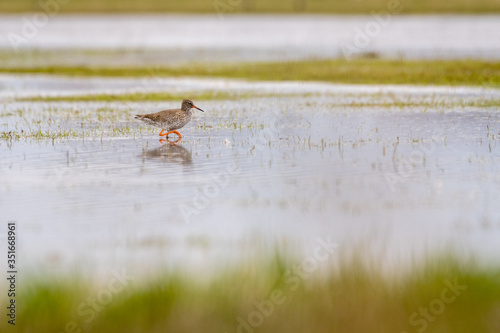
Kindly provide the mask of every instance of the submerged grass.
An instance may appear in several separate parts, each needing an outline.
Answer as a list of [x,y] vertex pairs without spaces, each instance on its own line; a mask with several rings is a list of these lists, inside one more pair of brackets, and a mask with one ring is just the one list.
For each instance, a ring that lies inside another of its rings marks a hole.
[[284,62],[221,64],[195,64],[167,67],[157,67],[153,70],[149,67],[108,67],[74,66],[18,67],[6,67],[0,68],[0,72],[7,73],[27,73],[52,74],[76,76],[139,77],[150,77],[175,76],[242,78],[246,79],[280,81],[285,80],[308,81],[319,81],[339,83],[374,84],[421,84],[444,85],[481,85],[500,86],[500,62],[480,60],[398,60],[357,58],[350,60],[337,59],[331,60],[315,60]]
[[[500,268],[491,269],[481,268],[471,263],[462,264],[448,256],[429,261],[408,271],[388,274],[381,272],[379,266],[358,258],[347,259],[326,271],[302,268],[280,258],[270,261],[252,261],[230,269],[208,279],[201,281],[188,274],[170,272],[148,281],[141,281],[130,272],[126,272],[131,278],[123,283],[116,282],[111,293],[107,280],[103,285],[79,278],[45,279],[34,278],[28,283],[24,283],[17,296],[18,302],[16,328],[18,332],[173,332],[411,332],[498,332],[500,328]],[[4,319],[0,324],[0,329],[5,332],[8,325]],[[5,299],[1,304],[5,310]]]
[[[369,14],[371,10],[378,11],[387,8],[390,3],[400,3],[401,13],[475,13],[500,12],[500,5],[498,1],[492,0],[458,0],[436,1],[431,0],[388,2],[384,0],[359,0],[355,1],[343,0],[332,1],[316,0],[251,0],[241,1],[229,0],[211,1],[195,0],[173,1],[144,0],[140,1],[130,0],[74,0],[62,3],[57,7],[60,12],[91,12],[95,13],[108,12],[169,12],[192,13],[210,13],[214,14],[219,12],[224,14],[245,12],[254,13],[342,13],[346,14],[359,13]],[[0,5],[0,12],[14,12],[37,11],[41,10],[39,3],[33,0],[1,0]],[[40,2],[44,4],[45,0]]]

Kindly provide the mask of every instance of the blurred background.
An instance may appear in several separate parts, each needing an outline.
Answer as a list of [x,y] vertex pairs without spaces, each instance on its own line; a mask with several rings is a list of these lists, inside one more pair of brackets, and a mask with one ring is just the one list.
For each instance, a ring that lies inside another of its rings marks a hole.
[[[496,59],[499,51],[499,37],[496,32],[498,19],[494,14],[499,12],[500,6],[497,1],[482,0],[478,1],[455,0],[442,2],[393,0],[389,1],[250,1],[239,0],[166,2],[162,1],[38,1],[3,1],[0,5],[0,12],[11,14],[2,16],[0,44],[4,67],[51,65],[81,65],[96,66],[169,65],[206,62],[220,63],[312,59],[341,59],[364,58],[419,59],[481,58]],[[14,57],[8,55],[18,50],[25,50]]]
[[[173,1],[145,0],[0,0],[0,188],[1,248],[12,240],[6,223],[16,223],[17,294],[1,300],[4,309],[16,299],[15,326],[3,319],[0,331],[39,332],[312,332],[500,332],[500,210],[497,203],[500,192],[499,112],[500,102],[500,2],[496,0],[335,0],[195,0]],[[206,112],[194,111],[192,120],[180,131],[184,137],[161,140],[159,130],[134,120],[134,116],[179,107],[186,97]],[[13,287],[3,279],[1,293]]]

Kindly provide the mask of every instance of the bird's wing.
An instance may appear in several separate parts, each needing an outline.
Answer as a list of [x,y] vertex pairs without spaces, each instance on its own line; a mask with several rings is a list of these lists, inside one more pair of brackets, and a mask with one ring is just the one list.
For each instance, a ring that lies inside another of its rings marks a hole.
[[159,121],[162,117],[166,117],[167,118],[172,114],[174,114],[176,110],[172,110],[166,110],[160,111],[156,113],[148,114],[141,116],[141,118],[145,119],[149,119],[152,121]]

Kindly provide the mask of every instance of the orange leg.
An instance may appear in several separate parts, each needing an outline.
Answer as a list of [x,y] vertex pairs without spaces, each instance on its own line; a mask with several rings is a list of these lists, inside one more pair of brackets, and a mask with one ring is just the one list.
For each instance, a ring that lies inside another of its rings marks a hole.
[[173,142],[169,141],[169,143],[175,145],[182,140],[182,137],[180,137],[175,141]]
[[166,140],[164,139],[160,139],[159,141],[161,145],[162,145],[167,142],[172,145],[178,145],[176,144],[182,140],[183,139],[179,137],[176,141],[171,141],[167,139]]
[[168,139],[168,135],[173,133],[177,135],[178,135],[179,138],[182,138],[182,135],[177,131],[176,130],[168,132],[169,133],[163,133],[164,129],[163,131],[163,128],[159,135],[162,136],[167,136]]
[[176,134],[179,138],[182,138],[182,136],[178,131],[174,130],[175,131],[171,131],[166,134],[168,138],[168,135],[172,133]]

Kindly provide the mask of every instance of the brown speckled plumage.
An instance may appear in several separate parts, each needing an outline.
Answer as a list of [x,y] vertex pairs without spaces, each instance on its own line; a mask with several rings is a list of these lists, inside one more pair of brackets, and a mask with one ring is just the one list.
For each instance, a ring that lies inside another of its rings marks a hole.
[[174,131],[183,127],[191,120],[192,116],[192,108],[195,108],[203,112],[204,111],[195,106],[192,101],[188,99],[184,99],[182,102],[181,109],[173,109],[165,110],[155,113],[143,115],[136,115],[135,118],[140,120],[149,125],[161,128],[163,134],[163,129],[169,132]]

